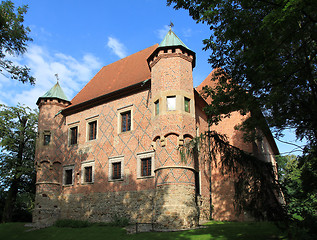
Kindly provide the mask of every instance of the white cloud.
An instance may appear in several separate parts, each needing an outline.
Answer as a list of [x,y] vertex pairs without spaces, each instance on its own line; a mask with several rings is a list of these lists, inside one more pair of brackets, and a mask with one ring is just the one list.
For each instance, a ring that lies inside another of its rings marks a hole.
[[163,39],[166,35],[170,28],[168,25],[164,25],[162,29],[160,29],[156,30],[156,33],[159,39],[163,40]]
[[108,40],[107,45],[113,52],[113,53],[117,55],[118,57],[123,58],[127,56],[126,49],[126,47],[118,40],[112,37],[108,37]]
[[31,86],[28,84],[23,84],[15,80],[11,80],[0,76],[0,102],[10,105],[15,105],[18,103],[24,104],[32,108],[36,108],[36,103],[37,99],[50,89],[56,82],[55,74],[58,73],[61,87],[70,101],[78,91],[92,78],[96,71],[100,69],[102,65],[100,61],[94,56],[90,54],[86,54],[80,59],[76,59],[71,56],[61,53],[53,53],[42,47],[37,45],[30,45],[28,48],[28,52],[24,55],[23,59],[17,59],[16,62],[22,65],[26,65],[31,68],[31,74],[36,78],[36,82],[35,86]]
[[184,30],[182,32],[184,37],[191,37],[192,35],[192,29],[190,28],[186,29],[182,29]]

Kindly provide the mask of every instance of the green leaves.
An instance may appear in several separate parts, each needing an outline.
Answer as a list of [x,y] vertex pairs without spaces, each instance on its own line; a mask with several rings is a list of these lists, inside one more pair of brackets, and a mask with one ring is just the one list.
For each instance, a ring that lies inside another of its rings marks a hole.
[[18,80],[24,83],[27,82],[34,84],[36,79],[29,75],[30,68],[24,66],[17,66],[13,64],[10,60],[6,59],[8,55],[20,55],[26,52],[27,42],[32,41],[32,38],[29,37],[30,29],[23,25],[24,15],[27,11],[27,6],[23,5],[25,6],[15,8],[13,2],[6,0],[8,1],[2,1],[0,5],[0,45],[1,49],[0,54],[0,73],[4,74],[4,72],[9,73],[12,79]]
[[[306,139],[310,145],[316,145],[317,139],[317,30],[317,2],[312,0],[283,0],[261,1],[246,0],[232,1],[210,0],[168,0],[168,5],[173,5],[177,9],[182,8],[187,9],[194,20],[210,24],[210,38],[203,40],[206,50],[211,52],[209,60],[213,67],[222,69],[230,81],[222,82],[221,89],[206,87],[203,91],[213,99],[209,107],[214,114],[226,114],[231,110],[254,111],[258,108],[262,110],[269,126],[279,131],[288,128],[295,128],[298,139]],[[216,75],[210,82],[220,81]],[[248,93],[248,97],[244,96],[243,91]]]
[[4,105],[0,105],[0,147],[1,151],[0,156],[0,189],[9,189],[7,192],[7,197],[4,212],[4,221],[10,221],[12,217],[12,212],[15,205],[15,201],[19,193],[35,191],[35,171],[34,166],[35,148],[36,134],[38,114],[30,109],[30,108],[19,105],[15,107],[9,107]]

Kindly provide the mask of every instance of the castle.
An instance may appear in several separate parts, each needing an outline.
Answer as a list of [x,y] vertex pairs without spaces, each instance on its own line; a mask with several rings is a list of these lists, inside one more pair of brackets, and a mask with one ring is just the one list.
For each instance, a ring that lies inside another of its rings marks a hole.
[[[58,219],[81,219],[96,222],[108,222],[115,216],[128,218],[135,222],[154,223],[157,228],[169,228],[176,229],[196,227],[200,220],[208,220],[211,214],[215,220],[246,220],[246,214],[237,215],[234,206],[234,179],[225,176],[215,167],[211,168],[202,153],[197,158],[193,157],[183,161],[179,150],[185,143],[208,130],[207,117],[203,109],[207,103],[199,93],[203,86],[209,85],[212,73],[194,90],[193,85],[192,70],[195,66],[195,53],[191,50],[170,30],[161,43],[147,48],[102,68],[70,102],[58,83],[36,101],[39,108],[38,138],[35,163],[37,174],[35,207],[32,222],[48,226]],[[221,122],[215,129],[220,132],[227,135],[231,144],[251,153],[255,151],[253,144],[242,141],[242,133],[234,129],[235,125],[243,120],[244,116],[233,112],[232,117]],[[269,133],[263,139],[260,148],[255,150],[263,160],[276,164],[273,156],[279,153],[272,137]]]

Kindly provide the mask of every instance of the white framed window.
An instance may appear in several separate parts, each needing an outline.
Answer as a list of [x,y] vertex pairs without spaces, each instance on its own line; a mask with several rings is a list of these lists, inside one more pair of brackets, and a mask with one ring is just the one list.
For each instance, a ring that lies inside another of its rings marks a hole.
[[109,165],[108,180],[110,181],[114,181],[123,180],[124,176],[124,157],[122,156],[116,156],[118,157],[113,157],[109,158]]
[[166,100],[167,102],[167,111],[172,111],[176,110],[176,96],[167,96]]
[[79,121],[69,124],[68,125],[69,129],[68,127],[68,144],[69,146],[73,146],[78,144],[79,130]]
[[118,116],[118,133],[122,133],[132,131],[133,129],[133,106],[132,104],[118,109],[117,108]]
[[94,183],[94,178],[95,166],[95,162],[93,161],[85,161],[87,162],[82,162],[81,169],[81,180],[82,184],[93,183]]
[[154,155],[154,151],[147,151],[149,152],[138,153],[137,156],[137,178],[146,178],[153,177],[155,176],[154,171],[155,166]]
[[90,141],[94,140],[98,138],[98,117],[99,115],[96,116],[87,118],[86,119],[87,123],[86,124],[86,141]]
[[74,185],[74,165],[70,165],[68,166],[64,166],[63,169],[63,185],[66,186]]

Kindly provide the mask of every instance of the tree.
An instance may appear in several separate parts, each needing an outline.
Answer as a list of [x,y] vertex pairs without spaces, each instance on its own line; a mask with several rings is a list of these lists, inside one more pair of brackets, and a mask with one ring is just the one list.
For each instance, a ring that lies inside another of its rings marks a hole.
[[4,222],[12,221],[13,214],[16,209],[16,204],[17,196],[24,192],[35,192],[35,171],[34,166],[35,146],[37,123],[37,113],[26,107],[19,105],[16,107],[8,107],[4,105],[0,105],[0,145],[1,149],[0,160],[0,179],[1,189],[7,189],[5,203],[3,211],[2,220]]
[[0,5],[0,45],[1,49],[0,54],[0,72],[5,75],[5,72],[10,74],[11,78],[18,80],[24,83],[27,82],[34,84],[36,79],[28,74],[30,70],[27,66],[19,66],[15,65],[12,61],[8,59],[8,55],[15,56],[20,55],[26,52],[27,42],[33,40],[28,35],[30,31],[29,27],[25,27],[23,24],[24,20],[24,15],[27,11],[27,6],[25,5],[15,8],[13,3],[10,1],[2,1]]
[[174,9],[182,8],[187,9],[194,20],[208,24],[211,30],[211,37],[204,40],[205,50],[211,50],[209,61],[214,68],[221,68],[220,73],[213,80],[220,83],[216,88],[205,87],[204,91],[206,95],[211,97],[212,103],[208,109],[209,113],[214,116],[218,116],[223,113],[227,114],[235,110],[243,112],[250,112],[255,117],[249,119],[241,127],[247,129],[258,128],[261,111],[267,120],[262,123],[267,124],[279,135],[285,128],[295,128],[297,137],[308,141],[308,149],[314,148],[313,153],[316,157],[317,131],[317,9],[317,2],[313,0],[240,0],[236,1],[210,0],[168,0],[168,6],[175,2]]
[[[237,0],[233,1],[213,0],[167,0],[168,5],[174,4],[175,9],[186,8],[195,21],[205,23],[210,26],[211,34],[210,38],[203,40],[205,45],[204,50],[211,50],[209,61],[218,71],[210,80],[217,83],[203,89],[203,94],[211,100],[211,104],[205,108],[210,124],[216,124],[225,117],[229,117],[231,112],[238,111],[243,114],[249,113],[250,117],[236,128],[245,130],[247,139],[252,140],[257,134],[256,129],[265,129],[267,125],[275,132],[277,137],[282,135],[283,130],[290,128],[295,130],[296,135],[299,140],[305,139],[307,143],[295,169],[300,169],[300,171],[292,171],[300,182],[304,196],[316,196],[317,162],[317,44],[317,2],[313,0]],[[316,218],[316,212],[305,211],[306,219]],[[300,195],[295,195],[294,201],[301,201]]]
[[[292,155],[290,156],[281,156],[277,157],[277,161],[279,168],[279,180],[283,189],[284,194],[288,213],[293,222],[302,227],[308,228],[312,233],[317,234],[315,227],[317,223],[317,218],[316,214],[317,208],[317,194],[316,187],[312,186],[316,184],[316,171],[315,173],[315,177],[311,177],[311,170],[314,167],[307,167],[306,164],[302,164],[301,161],[303,157],[297,157]],[[309,181],[310,183],[305,183],[305,181]]]

